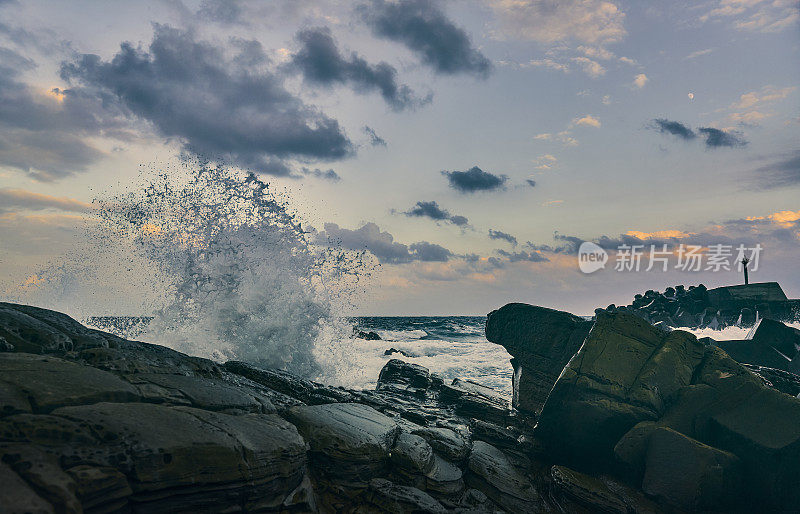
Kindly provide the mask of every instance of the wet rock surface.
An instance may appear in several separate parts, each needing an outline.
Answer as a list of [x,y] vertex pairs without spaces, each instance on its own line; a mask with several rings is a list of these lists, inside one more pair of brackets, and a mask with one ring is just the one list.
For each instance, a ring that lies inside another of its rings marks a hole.
[[[456,379],[447,384],[424,368],[392,358],[381,372],[376,389],[357,391],[328,386],[281,371],[239,362],[219,364],[154,345],[125,340],[83,326],[61,313],[0,303],[0,336],[8,343],[0,354],[0,509],[9,512],[251,512],[666,512],[741,508],[749,510],[795,510],[800,507],[800,402],[791,392],[800,391],[800,379],[788,371],[755,364],[743,366],[711,342],[702,343],[686,332],[660,330],[633,313],[602,311],[594,322],[549,309],[513,304],[490,314],[486,336],[510,350],[516,368],[514,409],[498,393],[478,383]],[[759,336],[771,348],[787,350],[796,343],[781,326],[770,326],[769,336]]]

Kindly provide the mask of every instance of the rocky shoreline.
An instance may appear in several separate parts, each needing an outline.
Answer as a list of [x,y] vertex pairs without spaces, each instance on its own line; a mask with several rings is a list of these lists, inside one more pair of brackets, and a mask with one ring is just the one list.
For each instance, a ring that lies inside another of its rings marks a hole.
[[[359,391],[322,385],[284,372],[237,362],[218,363],[87,328],[64,314],[28,306],[0,302],[0,511],[7,512],[487,512],[672,512],[706,510],[795,510],[800,508],[800,399],[800,379],[791,371],[752,362],[737,362],[722,349],[725,344],[657,327],[631,312],[599,311],[594,322],[552,309],[513,303],[488,314],[486,338],[505,347],[514,358],[514,397],[511,405],[491,389],[469,381],[446,383],[423,367],[392,358],[381,371],[376,389]],[[770,335],[752,339],[739,359],[793,345],[797,330],[766,325]],[[736,342],[728,342],[726,349],[736,355]]]

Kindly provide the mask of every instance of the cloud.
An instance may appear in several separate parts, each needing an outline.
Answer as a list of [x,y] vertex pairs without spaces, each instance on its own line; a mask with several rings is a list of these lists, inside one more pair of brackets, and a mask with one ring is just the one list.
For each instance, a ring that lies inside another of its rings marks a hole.
[[783,100],[790,96],[797,88],[793,86],[791,87],[778,88],[774,86],[768,85],[763,87],[758,91],[752,91],[741,95],[738,101],[734,102],[729,108],[733,111],[728,117],[733,121],[741,124],[752,125],[756,124],[763,119],[773,115],[775,113],[763,111],[765,108]]
[[242,18],[242,9],[237,0],[204,0],[201,5],[198,11],[198,16],[203,19],[225,24],[233,24],[241,22]]
[[422,241],[420,242],[414,243],[409,246],[413,259],[426,262],[447,262],[453,255],[451,251],[437,244]]
[[89,142],[90,137],[114,137],[120,139],[128,139],[133,135],[126,129],[129,124],[123,111],[112,107],[106,108],[96,102],[93,96],[83,94],[79,91],[64,91],[56,88],[48,90],[35,88],[19,80],[21,73],[34,69],[36,65],[33,61],[9,49],[0,48],[0,165],[22,171],[32,178],[41,181],[50,181],[83,171],[106,155]]
[[566,73],[569,72],[569,65],[555,61],[549,58],[543,59],[537,59],[531,60],[527,63],[522,65],[522,67],[544,67],[546,68],[564,72]]
[[636,88],[641,89],[645,86],[649,79],[648,78],[644,73],[643,73],[636,75],[634,79],[633,84]]
[[443,221],[450,222],[458,226],[464,226],[468,225],[468,218],[458,215],[451,215],[449,211],[440,207],[436,201],[420,201],[408,211],[402,213],[407,216],[412,217],[426,217],[438,221]]
[[731,147],[741,147],[747,145],[748,142],[740,132],[732,130],[722,130],[711,127],[700,127],[696,131],[704,136],[705,136],[705,144],[708,148]]
[[462,29],[453,24],[432,0],[402,0],[395,2],[388,2],[384,0],[374,0],[358,9],[364,20],[372,29],[374,35],[403,44],[420,57],[423,63],[431,67],[435,72],[448,75],[466,73],[485,78],[491,72],[492,64],[472,43],[468,34]]
[[513,246],[517,246],[518,242],[516,237],[510,234],[501,231],[497,231],[489,228],[488,235],[489,239],[496,240],[503,240],[509,243]]
[[340,228],[336,223],[326,223],[323,230],[317,234],[314,240],[316,244],[328,246],[339,246],[343,248],[358,251],[369,250],[381,263],[394,264],[400,264],[414,261],[435,262],[447,261],[452,255],[449,250],[437,244],[421,241],[408,246],[394,241],[393,237],[389,232],[381,231],[377,224],[370,222],[355,230]]
[[535,250],[530,252],[524,251],[514,252],[510,252],[500,249],[496,251],[497,253],[507,258],[511,263],[523,261],[534,262],[549,262],[549,259],[541,253]]
[[479,167],[475,166],[466,171],[441,171],[447,177],[451,187],[463,193],[471,193],[479,191],[488,191],[502,189],[508,178],[506,175],[497,175],[481,170]]
[[735,20],[733,26],[740,30],[768,33],[775,33],[797,24],[800,19],[800,12],[798,12],[796,0],[775,0],[771,1],[755,0],[719,0],[716,7],[700,16],[700,21],[704,22],[717,18],[731,18]]
[[590,45],[602,45],[620,41],[627,35],[624,25],[625,14],[612,2],[601,0],[571,0],[555,2],[548,0],[488,0],[497,17],[498,28],[495,32],[496,37],[503,39],[526,39],[546,43],[552,43],[571,40]]
[[732,130],[724,130],[711,127],[701,127],[694,131],[689,126],[677,121],[673,121],[662,118],[652,120],[650,127],[655,129],[664,134],[670,134],[686,141],[690,141],[700,136],[704,138],[704,143],[707,148],[736,147],[741,147],[749,144],[741,132]]
[[707,55],[713,52],[714,50],[713,48],[710,48],[706,49],[695,51],[691,53],[684,58],[684,60],[691,60],[704,55]]
[[365,93],[375,91],[379,92],[388,105],[394,110],[401,111],[407,108],[419,106],[429,101],[416,98],[409,86],[397,84],[397,69],[385,62],[372,65],[354,52],[346,59],[340,52],[328,28],[316,28],[299,31],[295,37],[302,47],[291,58],[290,65],[301,72],[306,82],[325,86],[336,84],[350,84],[356,92]]
[[318,168],[312,169],[306,167],[302,167],[301,171],[304,175],[326,180],[333,182],[339,182],[342,178],[332,169],[322,170]]
[[774,162],[760,167],[753,171],[752,176],[755,187],[761,189],[773,189],[800,185],[800,149],[794,152],[786,155]]
[[590,115],[586,115],[582,117],[573,119],[573,125],[584,126],[588,126],[597,128],[601,127],[601,123],[598,119],[593,117]]
[[534,161],[536,165],[535,168],[536,169],[544,170],[551,169],[555,166],[557,162],[557,158],[550,154],[545,154]]
[[95,95],[99,100],[125,110],[132,116],[150,123],[161,136],[179,139],[184,151],[227,161],[237,166],[272,175],[290,175],[287,159],[319,160],[338,160],[353,154],[353,146],[338,122],[303,102],[285,89],[281,77],[271,72],[249,67],[227,58],[222,48],[195,39],[194,33],[156,24],[153,40],[146,51],[125,42],[111,61],[103,61],[98,55],[84,54],[71,63],[62,63],[61,78],[79,84],[72,91]]
[[381,137],[371,128],[368,126],[364,126],[363,129],[364,133],[369,137],[371,147],[372,146],[380,146],[387,147],[387,142]]
[[697,134],[689,127],[677,121],[673,121],[662,118],[659,118],[652,120],[652,126],[662,133],[670,134],[685,140],[690,140],[696,138]]
[[35,210],[54,209],[72,212],[86,212],[92,209],[91,205],[81,201],[69,198],[52,196],[20,189],[6,188],[0,189],[0,211],[9,210],[9,208],[13,208],[29,210]]
[[586,57],[575,57],[570,60],[576,63],[581,67],[582,71],[592,78],[596,78],[601,76],[606,73],[606,69],[599,63],[593,60]]
[[552,141],[554,140],[560,142],[565,146],[576,146],[579,144],[578,140],[574,138],[569,130],[565,130],[555,134],[549,133],[540,133],[532,138],[536,140]]

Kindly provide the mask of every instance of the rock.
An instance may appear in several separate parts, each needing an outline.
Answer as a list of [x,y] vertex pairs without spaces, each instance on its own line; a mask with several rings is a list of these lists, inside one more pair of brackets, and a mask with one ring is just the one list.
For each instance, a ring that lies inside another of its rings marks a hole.
[[[644,513],[655,513],[661,510],[641,493],[606,477],[595,477],[581,473],[564,466],[555,465],[551,468],[550,474],[556,493],[562,496],[567,500],[575,502],[592,512],[605,512],[625,514],[629,512]],[[564,505],[564,511],[575,510]]]
[[[44,356],[21,353],[0,353],[0,394],[0,398],[14,398],[19,392],[26,397],[33,411],[45,413],[62,406],[77,405],[107,401],[118,402],[134,401],[140,398],[134,386],[110,373],[64,360],[53,356]],[[16,409],[27,410],[18,404]]]
[[414,355],[408,352],[401,350],[400,350],[393,347],[388,349],[384,351],[384,356],[390,356],[396,353],[398,353],[402,355],[403,356],[410,358],[416,357],[416,355]]
[[286,412],[286,416],[297,428],[309,444],[315,469],[328,479],[352,487],[361,487],[374,477],[379,476],[386,471],[389,457],[389,453],[399,432],[399,427],[395,421],[370,407],[360,404],[350,403],[292,407]]
[[267,398],[257,398],[219,379],[161,373],[157,374],[135,374],[132,378],[135,384],[153,384],[168,391],[158,392],[157,396],[164,397],[177,394],[187,399],[192,406],[202,409],[215,410],[238,409],[251,412],[275,412],[275,409]]
[[21,478],[7,465],[0,461],[0,483],[4,485],[0,489],[0,510],[9,513],[52,514],[55,510],[51,504],[42,498]]
[[116,343],[114,347],[104,348],[89,348],[78,352],[78,358],[81,362],[100,369],[122,374],[156,373],[177,374],[210,377],[219,377],[221,372],[220,367],[215,363],[207,359],[189,356],[168,348],[153,344],[122,340]]
[[538,504],[539,496],[529,479],[516,470],[502,451],[482,441],[475,441],[468,465],[467,483],[472,487],[481,491],[502,507],[512,512],[534,512],[540,510]]
[[123,510],[128,502],[128,497],[133,493],[124,474],[112,467],[97,467],[86,465],[79,465],[66,470],[73,479],[77,485],[77,495],[84,510],[92,509],[96,511],[103,511],[107,512]]
[[56,508],[56,512],[81,512],[81,506],[76,496],[77,486],[73,478],[62,470],[58,462],[58,458],[42,449],[34,446],[22,444],[0,444],[0,460],[8,465],[44,499]]
[[367,340],[381,340],[381,337],[376,332],[372,331],[363,331],[358,329],[354,326],[353,331],[354,337]]
[[679,508],[693,511],[700,510],[714,510],[738,506],[741,477],[740,461],[735,455],[706,445],[668,428],[658,427],[650,436],[647,450],[646,465],[642,488],[645,493]]
[[581,346],[592,324],[584,319],[565,312],[519,303],[511,303],[489,314],[487,319],[486,336],[489,341],[503,346],[514,358],[514,391],[512,403],[515,408],[535,414],[541,411],[549,393],[564,367]]
[[[428,494],[416,488],[398,485],[384,479],[376,478],[369,481],[369,488],[364,497],[365,501],[372,505],[379,512],[399,514],[412,513],[425,513],[438,514],[446,512],[443,506]],[[375,511],[357,509],[356,512],[373,512]]]
[[432,469],[434,462],[434,456],[432,447],[422,437],[405,432],[401,432],[398,436],[394,446],[391,451],[391,461],[392,465],[402,470],[409,475],[423,475]]
[[460,468],[454,464],[444,459],[438,455],[434,454],[433,463],[431,467],[426,473],[426,490],[437,496],[454,497],[464,490],[464,485],[463,474]]
[[703,357],[704,346],[691,334],[681,331],[665,333],[653,327],[637,316],[626,313],[604,313],[599,316],[584,344],[563,371],[548,399],[539,419],[536,433],[551,453],[579,466],[594,463],[601,466],[612,461],[613,447],[627,431],[641,421],[658,419],[682,387],[690,384],[695,369]]
[[118,337],[85,327],[68,316],[57,312],[25,305],[0,302],[0,336],[18,352],[42,354],[47,353],[61,353],[95,347],[106,347],[120,340]]
[[442,427],[428,427],[415,430],[412,433],[421,437],[427,441],[433,449],[447,459],[456,462],[463,462],[470,453],[471,446],[471,442],[468,437],[462,435],[451,429]]
[[793,372],[800,372],[800,369],[791,361],[797,356],[800,345],[800,330],[788,326],[778,321],[767,319],[762,319],[751,329],[744,340],[719,341],[715,343],[738,362],[773,368]]
[[390,359],[381,370],[377,382],[376,390],[385,390],[422,397],[424,398],[427,390],[431,383],[429,370],[422,366],[405,362],[397,359]]
[[240,375],[261,385],[307,404],[316,405],[338,402],[352,402],[355,397],[352,393],[339,388],[318,384],[309,380],[303,379],[282,370],[268,369],[261,368],[237,361],[229,361],[224,364],[225,370],[231,373]]
[[796,397],[800,394],[800,376],[793,373],[777,369],[754,365],[750,364],[742,363],[744,367],[761,378],[766,385],[791,396]]
[[504,422],[509,412],[508,401],[491,388],[469,380],[461,380],[457,378],[452,381],[451,385],[441,385],[439,398],[443,403],[454,405],[457,413],[466,417],[481,418],[500,423]]
[[185,508],[204,505],[219,511],[234,505],[245,505],[252,499],[257,499],[259,505],[276,507],[301,482],[306,462],[304,441],[292,425],[273,414],[235,416],[187,407],[174,407],[137,403],[100,403],[92,405],[59,408],[52,413],[91,428],[99,439],[117,453],[125,454],[127,461],[116,464],[127,470],[135,501],[154,509]]

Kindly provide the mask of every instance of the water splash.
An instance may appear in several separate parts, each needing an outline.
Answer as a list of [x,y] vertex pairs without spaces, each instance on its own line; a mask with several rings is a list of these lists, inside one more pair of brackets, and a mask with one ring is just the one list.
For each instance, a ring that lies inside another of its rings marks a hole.
[[[336,355],[347,351],[337,342],[353,328],[343,321],[342,313],[356,291],[355,285],[370,273],[364,252],[349,252],[313,245],[299,218],[270,186],[254,175],[200,163],[187,163],[166,173],[146,173],[141,188],[97,202],[96,220],[88,230],[88,243],[42,273],[49,287],[39,287],[38,295],[73,299],[69,312],[97,316],[109,312],[100,302],[90,302],[97,292],[105,296],[125,295],[126,286],[142,296],[140,310],[128,314],[155,316],[138,338],[170,347],[189,354],[221,361],[235,359],[315,378],[340,374]],[[74,307],[76,297],[81,297],[79,310]]]

